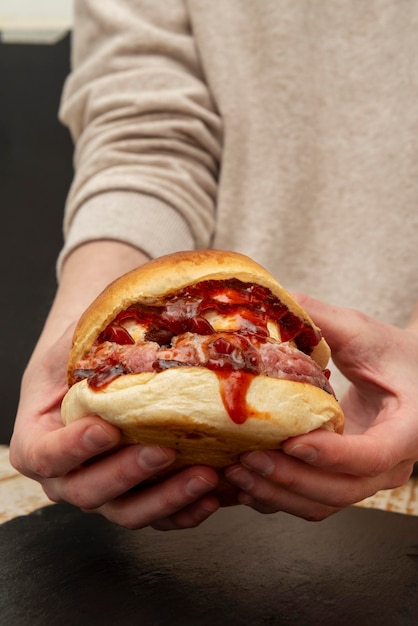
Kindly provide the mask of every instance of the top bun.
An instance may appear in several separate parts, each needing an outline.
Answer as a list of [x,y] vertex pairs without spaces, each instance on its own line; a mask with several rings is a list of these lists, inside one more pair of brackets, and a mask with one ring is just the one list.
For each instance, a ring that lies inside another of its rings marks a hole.
[[[266,269],[245,255],[236,252],[219,250],[199,250],[174,253],[157,258],[125,274],[110,284],[96,299],[81,317],[74,334],[73,343],[68,366],[68,381],[70,385],[74,383],[73,372],[77,363],[91,347],[99,335],[116,316],[133,304],[156,305],[167,296],[176,292],[187,286],[206,280],[224,280],[235,278],[243,282],[255,283],[269,289],[294,314],[306,322],[317,331],[319,330],[305,311]],[[322,337],[310,355],[322,368],[326,367],[330,357],[330,348]]]

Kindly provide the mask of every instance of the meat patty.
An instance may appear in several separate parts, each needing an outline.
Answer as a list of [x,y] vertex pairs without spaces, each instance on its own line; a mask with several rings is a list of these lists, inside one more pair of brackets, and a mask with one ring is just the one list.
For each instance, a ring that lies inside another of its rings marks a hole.
[[253,374],[311,384],[333,394],[328,378],[328,370],[324,371],[308,356],[288,342],[281,343],[269,338],[243,333],[222,332],[204,335],[187,332],[174,338],[170,347],[162,346],[154,340],[122,345],[107,341],[98,345],[79,362],[75,372],[77,381],[89,377],[89,384],[96,387],[103,386],[121,374],[149,372],[158,372],[171,367],[188,366],[198,366],[216,370],[246,371]]

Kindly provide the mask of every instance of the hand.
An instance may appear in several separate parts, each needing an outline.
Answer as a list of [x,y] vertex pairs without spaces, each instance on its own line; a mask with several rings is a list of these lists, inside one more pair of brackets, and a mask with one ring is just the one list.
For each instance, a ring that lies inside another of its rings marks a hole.
[[334,363],[352,383],[341,402],[346,418],[345,434],[341,435],[320,430],[287,440],[280,451],[252,452],[242,456],[241,463],[225,470],[228,480],[240,488],[239,501],[263,513],[284,511],[309,520],[320,520],[383,489],[398,487],[407,481],[418,458],[418,331],[413,325],[406,329],[400,329],[370,318],[356,311],[327,305],[313,299],[300,296],[299,300],[322,330],[332,350]]
[[50,500],[70,502],[86,511],[99,512],[109,519],[128,528],[138,528],[149,525],[162,529],[186,528],[198,525],[218,508],[217,498],[207,493],[217,485],[217,473],[206,467],[189,468],[159,484],[136,491],[132,489],[170,465],[175,459],[175,451],[158,447],[134,445],[119,447],[120,430],[94,415],[64,427],[60,415],[60,404],[66,390],[65,373],[72,332],[68,331],[57,343],[42,356],[32,359],[24,376],[21,399],[10,451],[12,464],[22,473],[40,482]]
[[111,241],[97,241],[81,245],[67,258],[61,274],[59,288],[42,333],[22,380],[21,395],[14,431],[10,446],[10,459],[16,470],[40,482],[50,500],[70,502],[86,511],[97,512],[116,523],[131,528],[139,528],[149,525],[161,529],[188,528],[199,524],[219,507],[218,499],[209,492],[219,483],[216,471],[206,467],[187,468],[157,485],[137,489],[139,485],[172,463],[175,458],[174,450],[134,445],[120,447],[120,430],[93,415],[67,426],[63,425],[60,413],[61,402],[66,390],[66,366],[74,324],[86,307],[111,280],[148,260],[144,254],[128,245]]

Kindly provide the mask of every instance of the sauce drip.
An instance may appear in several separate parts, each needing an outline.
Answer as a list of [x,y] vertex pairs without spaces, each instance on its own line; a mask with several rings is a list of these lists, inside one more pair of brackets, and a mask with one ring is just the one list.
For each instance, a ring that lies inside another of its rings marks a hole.
[[222,370],[216,372],[220,386],[220,391],[223,403],[232,421],[238,424],[243,424],[246,420],[248,416],[248,410],[246,398],[248,388],[255,376],[243,370],[232,371]]

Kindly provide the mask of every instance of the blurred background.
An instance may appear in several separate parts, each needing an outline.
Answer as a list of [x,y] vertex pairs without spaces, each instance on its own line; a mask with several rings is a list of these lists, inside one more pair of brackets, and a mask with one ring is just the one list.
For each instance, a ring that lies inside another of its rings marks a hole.
[[55,269],[56,258],[62,243],[62,223],[63,209],[72,175],[72,143],[67,130],[58,122],[57,115],[62,87],[69,70],[71,18],[71,0],[0,0],[0,213],[1,217],[0,240],[0,389],[1,406],[0,427],[0,444],[8,444],[11,435],[19,396],[20,379],[49,309],[56,286]]

